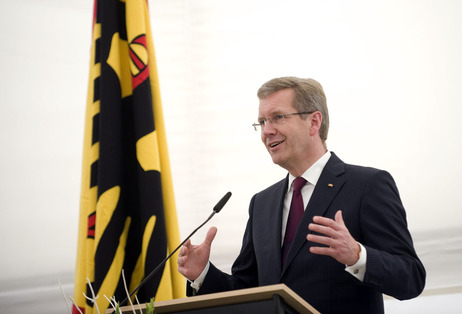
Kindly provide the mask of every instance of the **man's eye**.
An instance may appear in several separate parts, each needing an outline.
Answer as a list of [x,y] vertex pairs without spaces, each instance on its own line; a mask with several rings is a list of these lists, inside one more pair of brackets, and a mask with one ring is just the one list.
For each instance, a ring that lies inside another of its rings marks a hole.
[[266,119],[262,119],[258,121],[259,124],[263,126],[266,124]]
[[275,115],[272,120],[275,121],[282,121],[284,119],[284,115],[280,114],[282,115]]

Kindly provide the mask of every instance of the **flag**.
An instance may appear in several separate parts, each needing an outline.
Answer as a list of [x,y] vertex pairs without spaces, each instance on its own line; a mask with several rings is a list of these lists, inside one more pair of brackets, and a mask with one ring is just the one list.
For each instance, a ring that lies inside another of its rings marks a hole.
[[[94,7],[92,43],[84,138],[78,243],[75,277],[74,301],[83,313],[96,313],[96,307],[82,295],[92,297],[92,289],[96,297],[98,309],[102,312],[109,307],[109,302],[104,296],[115,299],[120,302],[127,296],[122,278],[123,272],[129,292],[133,291],[140,283],[180,242],[161,101],[149,19],[147,0],[95,0]],[[138,290],[137,295],[140,302],[148,302],[152,296],[157,301],[185,297],[185,281],[177,271],[175,254],[164,267]],[[79,313],[75,306],[72,313]]]

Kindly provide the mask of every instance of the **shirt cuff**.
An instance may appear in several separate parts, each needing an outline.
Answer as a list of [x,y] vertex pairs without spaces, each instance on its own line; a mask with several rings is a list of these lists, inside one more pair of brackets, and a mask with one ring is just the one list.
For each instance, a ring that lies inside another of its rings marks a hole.
[[196,292],[199,290],[208,272],[210,266],[210,262],[209,261],[203,271],[196,280],[192,281],[194,282],[188,280],[190,283],[190,285],[194,290]]
[[358,260],[354,265],[350,266],[344,265],[346,266],[345,270],[362,282],[363,282],[366,270],[367,254],[367,252],[365,248],[362,244],[358,242],[358,245],[359,243],[361,249],[360,256]]

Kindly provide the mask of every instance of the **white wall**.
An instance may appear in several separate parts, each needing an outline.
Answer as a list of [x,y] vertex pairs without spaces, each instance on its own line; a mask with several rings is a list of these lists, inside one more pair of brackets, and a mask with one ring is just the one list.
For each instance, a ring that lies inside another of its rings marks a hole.
[[[258,105],[256,91],[263,82],[274,77],[291,75],[315,78],[323,84],[330,108],[331,124],[328,146],[346,162],[388,169],[396,180],[407,211],[410,230],[421,239],[429,239],[440,230],[462,230],[462,196],[458,183],[462,175],[462,128],[458,125],[462,112],[460,93],[462,66],[462,24],[460,17],[462,1],[390,1],[222,1],[150,0],[150,8],[181,235],[185,236],[208,216],[211,209],[226,191],[233,191],[233,196],[227,206],[212,222],[220,229],[213,250],[213,259],[226,269],[238,251],[246,219],[248,203],[252,195],[285,175],[285,171],[273,165],[251,124],[256,120]],[[0,216],[0,281],[40,276],[58,276],[74,272],[84,123],[91,37],[92,1],[29,0],[15,1],[0,0]],[[439,281],[435,278],[445,267],[430,270],[427,287],[462,285],[462,278],[448,276]],[[432,253],[415,243],[424,261],[433,262]],[[462,251],[460,246],[452,249],[452,260],[461,259]],[[444,239],[437,245],[443,253],[451,248]],[[201,241],[206,229],[193,239]]]

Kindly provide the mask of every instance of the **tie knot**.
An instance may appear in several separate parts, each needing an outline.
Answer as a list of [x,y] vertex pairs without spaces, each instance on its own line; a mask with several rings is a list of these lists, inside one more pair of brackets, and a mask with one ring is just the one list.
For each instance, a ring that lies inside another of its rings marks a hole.
[[300,192],[302,188],[306,183],[307,181],[302,177],[297,177],[294,181],[294,193],[296,192]]

